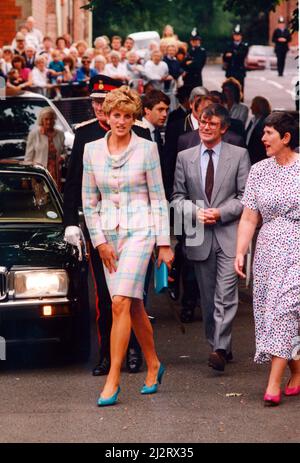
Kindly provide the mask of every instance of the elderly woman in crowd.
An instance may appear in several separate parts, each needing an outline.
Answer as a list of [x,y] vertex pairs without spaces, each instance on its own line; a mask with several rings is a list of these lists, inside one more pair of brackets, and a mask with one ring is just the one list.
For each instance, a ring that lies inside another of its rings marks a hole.
[[46,61],[44,57],[42,56],[38,56],[35,61],[35,66],[32,71],[31,74],[31,79],[33,87],[35,87],[34,91],[38,93],[45,94],[47,90],[48,89],[54,87],[49,83],[48,78],[48,70],[46,66]]
[[162,59],[162,53],[158,50],[154,50],[151,55],[151,60],[147,61],[144,68],[146,78],[149,82],[155,80],[160,84],[160,88],[164,90],[164,82],[168,80],[174,79],[169,74],[169,70],[168,66]]
[[266,405],[278,405],[281,400],[281,383],[287,364],[291,374],[289,381],[285,388],[285,396],[292,396],[300,394],[300,369],[299,348],[300,304],[300,155],[294,151],[299,142],[299,128],[297,120],[290,114],[282,112],[275,112],[266,118],[263,139],[268,158],[253,165],[250,172],[242,202],[245,206],[239,226],[235,269],[239,276],[245,277],[243,272],[244,258],[257,226],[262,218],[262,224],[257,241],[254,262],[254,287],[253,302],[255,322],[256,342],[255,362],[271,362],[271,369],[264,399]]
[[226,79],[222,85],[223,93],[226,99],[227,108],[228,108],[231,118],[240,120],[242,122],[244,127],[247,121],[248,115],[249,110],[247,105],[241,102],[242,96],[242,87],[240,83],[237,79],[231,77]]
[[26,147],[25,160],[33,163],[42,165],[49,170],[59,189],[61,188],[61,165],[64,159],[64,133],[61,131],[55,128],[56,115],[54,111],[51,107],[45,107],[40,111],[38,119],[38,128],[34,127],[29,133]]
[[97,55],[94,60],[93,67],[97,74],[105,74],[105,65],[108,63],[103,55]]
[[134,50],[127,53],[127,60],[126,69],[127,77],[129,81],[133,81],[133,88],[137,88],[139,79],[143,79],[144,75],[144,67],[140,64],[138,64],[139,59],[139,55]]
[[116,51],[112,51],[110,54],[110,63],[106,64],[104,74],[114,79],[120,80],[125,82],[128,80],[125,67],[121,62],[121,58],[120,53]]
[[[106,97],[103,105],[111,130],[104,138],[86,145],[84,155],[84,164],[82,194],[84,214],[93,245],[98,250],[104,266],[105,274],[112,300],[113,322],[111,334],[111,367],[104,388],[98,401],[99,406],[112,405],[116,403],[120,388],[120,370],[128,344],[132,326],[144,353],[148,369],[145,383],[140,392],[144,394],[156,393],[164,372],[164,367],[160,362],[155,351],[152,328],[144,308],[143,299],[144,282],[148,265],[155,243],[159,246],[158,265],[163,261],[170,267],[173,257],[170,244],[168,214],[162,180],[159,157],[156,144],[135,135],[131,130],[136,117],[140,114],[142,105],[138,94],[126,86],[110,92]],[[99,205],[99,195],[102,201]]]
[[100,52],[102,55],[104,49],[107,44],[106,40],[101,36],[99,37],[97,37],[94,41],[94,47],[96,52]]

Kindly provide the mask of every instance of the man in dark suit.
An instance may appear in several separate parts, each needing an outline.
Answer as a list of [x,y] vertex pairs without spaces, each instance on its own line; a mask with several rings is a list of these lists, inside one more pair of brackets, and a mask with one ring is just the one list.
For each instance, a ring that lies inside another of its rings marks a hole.
[[231,348],[232,338],[232,325],[238,306],[238,280],[233,264],[235,256],[237,228],[240,216],[243,208],[241,202],[250,168],[250,162],[247,150],[222,142],[222,137],[229,123],[229,114],[225,107],[218,104],[211,104],[202,111],[199,123],[201,139],[201,144],[179,152],[176,168],[173,195],[173,205],[180,216],[184,214],[184,226],[186,234],[187,258],[194,262],[195,272],[201,295],[201,303],[206,337],[212,350],[209,356],[209,366],[220,371],[224,370],[226,362],[232,358]]
[[[89,86],[90,95],[96,118],[82,123],[78,125],[75,134],[75,138],[69,164],[64,193],[64,212],[65,240],[71,244],[76,246],[80,246],[80,241],[84,239],[79,224],[79,220],[78,209],[81,205],[81,197],[83,166],[83,156],[85,144],[104,137],[109,129],[106,123],[106,118],[102,109],[102,105],[106,94],[110,91],[121,86],[122,82],[110,78],[106,76],[99,75],[91,79]],[[96,306],[97,318],[96,318],[99,343],[99,362],[93,370],[93,375],[98,376],[103,375],[108,373],[110,365],[110,334],[112,322],[111,300],[106,282],[102,263],[98,251],[89,243],[89,250],[91,261],[91,267],[96,290]],[[142,362],[141,350],[134,335],[132,334],[127,354],[127,367],[130,372],[136,372],[140,369]],[[149,131],[135,125],[133,129],[137,135],[149,139]],[[88,235],[86,240],[90,241]],[[87,233],[86,226],[84,231]]]
[[190,40],[190,45],[188,50],[187,55],[182,66],[185,72],[184,77],[183,77],[185,85],[193,87],[203,86],[202,71],[204,66],[206,62],[207,57],[206,50],[201,45],[202,40],[196,28],[195,27],[191,33]]
[[284,70],[285,65],[286,55],[289,49],[289,45],[288,44],[291,40],[291,35],[288,29],[286,28],[284,19],[281,15],[278,21],[278,27],[274,31],[273,35],[272,40],[275,44],[275,53],[277,57],[277,67],[279,76],[283,76]]
[[264,133],[264,121],[267,116],[271,113],[271,106],[269,102],[265,97],[257,96],[252,100],[251,105],[251,109],[253,116],[250,120],[248,125],[246,129],[246,145],[249,153],[251,164],[253,164],[267,158],[265,146],[262,141],[262,137]]
[[225,74],[227,78],[232,77],[238,80],[241,84],[243,90],[244,92],[244,81],[246,74],[245,60],[248,53],[248,44],[242,41],[242,35],[240,25],[237,25],[233,31],[232,40],[228,45],[223,55],[224,68],[227,72]]
[[170,124],[176,121],[184,119],[189,114],[190,110],[190,106],[189,99],[192,88],[187,86],[183,86],[178,88],[176,96],[179,102],[179,104],[177,108],[171,112],[170,113],[168,117],[168,124]]

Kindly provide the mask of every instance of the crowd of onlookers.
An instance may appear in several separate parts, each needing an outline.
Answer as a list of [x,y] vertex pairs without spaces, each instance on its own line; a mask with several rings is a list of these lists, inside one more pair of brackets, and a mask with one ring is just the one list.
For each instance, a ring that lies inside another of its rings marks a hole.
[[143,57],[136,51],[134,40],[130,37],[123,39],[119,36],[114,36],[110,39],[106,36],[96,37],[92,49],[83,39],[73,43],[70,34],[65,34],[54,40],[48,36],[43,36],[42,32],[35,27],[35,21],[33,17],[29,17],[26,22],[20,26],[11,44],[3,46],[0,50],[0,73],[6,80],[7,89],[12,93],[27,89],[50,95],[58,99],[62,96],[70,96],[70,84],[72,84],[72,96],[76,85],[75,96],[83,95],[86,84],[92,77],[98,74],[102,74],[129,84],[142,94],[145,85],[151,81],[155,81],[156,85],[163,90],[175,89],[182,84],[182,77],[184,73],[184,61],[187,51],[187,44],[179,41],[171,26],[165,26],[160,42],[152,41]]

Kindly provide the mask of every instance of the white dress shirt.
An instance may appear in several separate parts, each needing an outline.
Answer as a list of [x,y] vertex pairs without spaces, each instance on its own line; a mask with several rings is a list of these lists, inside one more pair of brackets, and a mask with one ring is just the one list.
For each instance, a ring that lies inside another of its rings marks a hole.
[[147,61],[144,68],[146,77],[149,80],[161,80],[169,75],[169,70],[167,65],[164,61],[160,61],[158,64],[154,64],[153,60],[148,60],[150,61]]

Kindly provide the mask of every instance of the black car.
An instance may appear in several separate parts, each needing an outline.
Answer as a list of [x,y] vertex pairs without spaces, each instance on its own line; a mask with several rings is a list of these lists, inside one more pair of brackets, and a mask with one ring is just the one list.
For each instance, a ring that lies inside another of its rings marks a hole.
[[23,162],[15,161],[0,161],[0,337],[4,338],[8,347],[10,343],[18,344],[23,343],[58,343],[68,352],[77,353],[86,358],[89,353],[89,306],[87,277],[88,271],[85,253],[80,261],[78,249],[64,242],[62,199],[51,177],[46,169]]

